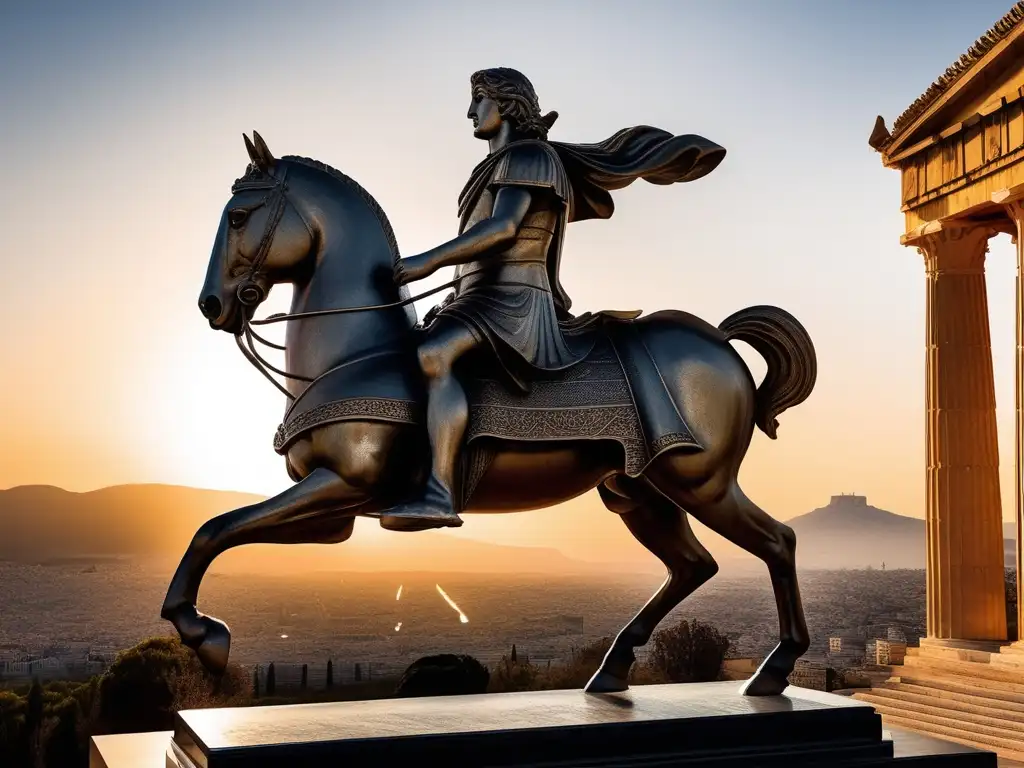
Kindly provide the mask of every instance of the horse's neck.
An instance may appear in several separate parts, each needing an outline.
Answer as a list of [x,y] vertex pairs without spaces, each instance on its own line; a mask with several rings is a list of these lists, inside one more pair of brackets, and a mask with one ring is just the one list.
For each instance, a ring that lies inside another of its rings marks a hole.
[[[286,363],[288,372],[313,379],[333,367],[378,351],[404,348],[410,343],[411,317],[403,308],[321,316],[291,321],[286,336]],[[391,254],[383,239],[364,237],[363,242],[325,239],[315,257],[315,267],[308,279],[295,283],[291,312],[298,313],[346,307],[374,306],[391,304],[400,300],[400,292],[391,279]],[[289,388],[295,395],[307,385],[303,381],[292,381]]]

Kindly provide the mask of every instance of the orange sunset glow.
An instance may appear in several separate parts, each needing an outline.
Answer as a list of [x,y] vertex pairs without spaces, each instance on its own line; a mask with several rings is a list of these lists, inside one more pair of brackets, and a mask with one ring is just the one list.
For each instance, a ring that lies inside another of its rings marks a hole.
[[[810,400],[781,416],[777,442],[756,432],[740,479],[748,494],[773,515],[786,520],[852,490],[901,515],[924,516],[924,267],[920,255],[900,245],[899,179],[865,144],[875,113],[897,114],[1006,3],[931,36],[942,43],[913,53],[920,61],[885,73],[865,67],[862,40],[829,38],[831,21],[828,10],[782,3],[768,24],[755,3],[726,14],[715,4],[685,4],[688,28],[703,29],[685,44],[612,45],[618,24],[581,19],[560,6],[543,10],[548,21],[524,37],[480,34],[501,15],[498,8],[369,10],[347,4],[287,15],[278,9],[234,17],[210,7],[137,37],[87,29],[59,63],[37,54],[35,67],[11,99],[19,118],[2,126],[4,232],[0,292],[0,488],[42,483],[80,492],[125,483],[161,483],[271,495],[290,484],[271,442],[283,411],[284,399],[243,360],[228,335],[211,331],[196,306],[220,213],[247,161],[240,134],[258,129],[276,153],[315,156],[363,183],[388,212],[404,256],[422,252],[456,234],[456,195],[485,150],[465,117],[470,71],[496,62],[525,69],[537,87],[543,108],[560,111],[555,139],[590,142],[636,122],[700,134],[728,148],[728,159],[708,178],[666,189],[640,183],[617,193],[613,219],[572,225],[567,237],[562,278],[577,311],[681,308],[716,323],[739,308],[764,302],[786,308],[805,324],[818,350],[819,377]],[[511,543],[568,546],[597,559],[634,542],[590,494],[558,510],[468,520],[456,535]],[[1005,520],[1013,517],[1014,248],[1006,236],[993,241],[988,268]],[[278,39],[305,36],[284,67],[255,66],[270,50],[250,43],[269,27]],[[875,35],[878,56],[897,56],[905,40]],[[288,290],[277,288],[259,315],[288,310]],[[759,379],[765,364],[750,349],[741,351]],[[446,271],[418,289],[450,280]]]

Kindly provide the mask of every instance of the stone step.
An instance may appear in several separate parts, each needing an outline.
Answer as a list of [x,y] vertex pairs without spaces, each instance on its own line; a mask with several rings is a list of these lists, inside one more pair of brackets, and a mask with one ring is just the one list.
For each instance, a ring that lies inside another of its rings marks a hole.
[[925,667],[908,668],[903,666],[886,682],[904,682],[912,680],[923,685],[929,685],[949,683],[971,687],[979,692],[984,691],[983,695],[1003,698],[995,693],[1005,693],[1015,696],[1024,695],[1024,684],[1012,683],[995,680],[990,680],[968,675],[957,675],[946,671],[929,669]]
[[1000,654],[1017,655],[1024,655],[1024,644],[1014,643],[1000,648]]
[[1019,749],[1024,750],[1024,720],[1020,720],[1014,713],[1004,712],[995,716],[965,711],[967,704],[955,709],[944,706],[942,702],[931,702],[925,697],[924,702],[910,700],[909,696],[897,699],[887,695],[881,695],[877,690],[869,693],[856,694],[855,698],[870,704],[883,714],[883,708],[892,714],[923,719],[934,718],[939,722],[948,721],[961,727],[968,726],[971,732],[996,738],[1007,738],[1019,743]]
[[931,658],[943,660],[983,663],[989,663],[991,657],[998,654],[991,651],[966,648],[958,648],[945,646],[923,645],[919,649],[919,653],[913,655],[922,658]]
[[932,648],[936,647],[964,649],[994,653],[998,652],[1000,648],[1008,644],[1007,640],[967,640],[963,639],[951,640],[952,639],[943,640],[932,638],[921,638],[919,644],[921,648]]
[[995,751],[1000,758],[1024,762],[1024,743],[1003,739],[989,739],[978,736],[971,731],[949,725],[926,722],[894,714],[886,714],[880,711],[884,724],[891,726],[933,735],[968,746],[989,751]]
[[871,704],[885,722],[931,733],[946,733],[962,743],[998,751],[1002,756],[1018,759],[1024,758],[1024,738],[1001,729],[996,729],[992,732],[985,728],[972,723],[963,723],[953,712],[946,715],[919,712],[911,710],[902,705],[893,706],[889,703],[873,701],[869,702],[858,694],[857,698]]
[[903,678],[897,681],[888,682],[881,687],[929,695],[939,698],[991,706],[1024,713],[1024,694],[1017,694],[991,689],[980,688],[969,683],[936,680],[932,681]]
[[984,717],[994,721],[1007,720],[1010,724],[1006,727],[1024,732],[1024,705],[985,699],[981,697],[956,694],[932,689],[895,684],[872,688],[869,695],[890,699],[896,702],[904,701],[938,708],[945,711],[965,713]]
[[999,667],[991,664],[966,661],[958,661],[918,656],[905,658],[903,667],[908,670],[928,669],[971,678],[996,681],[1024,686],[1024,671],[1011,666]]

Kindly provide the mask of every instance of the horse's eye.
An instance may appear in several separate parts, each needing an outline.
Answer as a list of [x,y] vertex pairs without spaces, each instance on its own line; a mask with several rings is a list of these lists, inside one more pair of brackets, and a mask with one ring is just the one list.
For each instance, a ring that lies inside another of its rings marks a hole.
[[249,211],[244,209],[233,209],[228,213],[229,222],[232,227],[237,229],[244,225],[249,215]]

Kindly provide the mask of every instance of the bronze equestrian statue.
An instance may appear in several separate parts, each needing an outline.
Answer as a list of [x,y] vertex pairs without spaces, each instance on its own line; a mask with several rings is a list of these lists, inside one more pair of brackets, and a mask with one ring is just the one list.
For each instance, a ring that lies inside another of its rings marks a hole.
[[[290,400],[274,442],[296,484],[273,498],[215,517],[198,529],[169,586],[161,613],[211,671],[225,669],[231,638],[225,623],[197,612],[199,585],[212,560],[229,548],[252,543],[339,543],[351,537],[356,517],[375,517],[388,529],[415,530],[462,524],[459,512],[512,512],[548,507],[597,488],[603,502],[669,570],[665,583],[620,633],[586,689],[591,692],[624,691],[636,647],[646,644],[660,620],[719,570],[692,532],[687,514],[767,563],[780,619],[780,641],[742,690],[749,695],[779,695],[809,640],[796,578],[794,532],[757,507],[741,490],[736,479],[755,426],[775,439],[778,414],[808,398],[816,378],[816,354],[807,332],[791,314],[772,306],[747,307],[715,327],[683,311],[603,312],[574,316],[558,278],[559,257],[567,223],[613,215],[611,192],[641,178],[656,185],[692,181],[715,169],[726,151],[697,135],[678,136],[647,126],[622,130],[599,144],[563,144],[546,139],[557,113],[541,114],[532,84],[517,71],[501,68],[474,73],[469,117],[491,151],[473,172],[460,198],[460,236],[421,255],[401,259],[389,219],[371,195],[347,175],[313,159],[291,156],[275,158],[259,134],[244,138],[251,162],[224,209],[199,303],[212,328],[233,334],[240,349]],[[406,283],[458,264],[453,293],[418,326]],[[259,356],[255,326],[287,321],[284,371]],[[274,284],[293,284],[291,312],[261,320],[252,318]],[[729,340],[746,341],[766,359],[768,372],[759,387]]]

